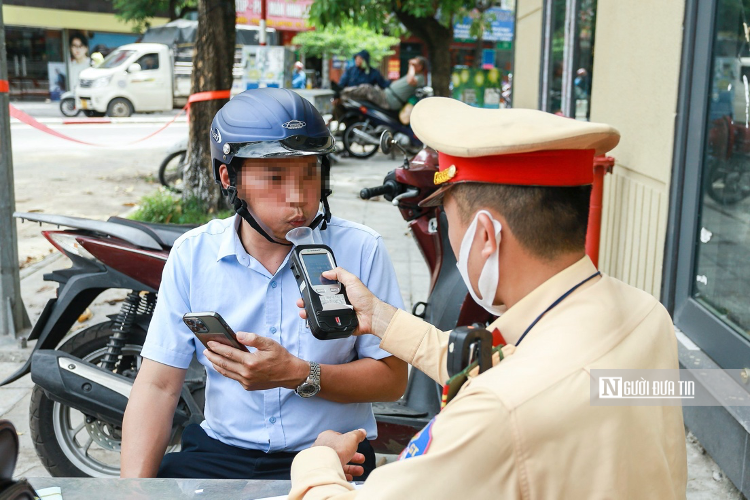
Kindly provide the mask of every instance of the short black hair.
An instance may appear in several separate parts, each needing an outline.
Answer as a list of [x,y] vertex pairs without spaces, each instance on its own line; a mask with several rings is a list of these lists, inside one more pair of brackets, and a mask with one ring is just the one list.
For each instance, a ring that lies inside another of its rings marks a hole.
[[74,32],[70,35],[69,40],[69,46],[72,45],[74,39],[79,39],[82,45],[86,47],[88,50],[89,46],[88,39],[83,33],[79,32]]
[[467,224],[477,211],[483,208],[490,208],[495,210],[505,218],[510,229],[523,247],[538,258],[550,260],[565,252],[584,251],[587,229],[591,190],[591,186],[559,187],[518,186],[469,182],[457,184],[449,193],[455,198],[462,221]]

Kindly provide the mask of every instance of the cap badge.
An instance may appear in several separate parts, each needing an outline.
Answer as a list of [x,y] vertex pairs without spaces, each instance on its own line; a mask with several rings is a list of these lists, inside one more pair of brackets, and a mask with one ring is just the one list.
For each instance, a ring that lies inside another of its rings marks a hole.
[[224,143],[223,148],[222,150],[225,155],[228,155],[230,152],[230,148],[231,150],[229,143]]
[[298,129],[302,128],[306,126],[306,123],[303,121],[295,120],[291,120],[281,125],[283,128],[290,129]]
[[215,142],[217,143],[221,143],[221,136],[220,132],[217,128],[213,129],[212,127],[211,131],[211,135]]
[[436,172],[434,175],[434,184],[436,185],[444,183],[455,177],[457,169],[456,169],[455,165],[451,165],[447,170]]

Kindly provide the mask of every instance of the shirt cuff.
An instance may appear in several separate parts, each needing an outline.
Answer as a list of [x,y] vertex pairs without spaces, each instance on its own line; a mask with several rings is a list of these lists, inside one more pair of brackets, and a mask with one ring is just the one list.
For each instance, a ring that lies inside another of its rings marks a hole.
[[338,456],[332,448],[320,446],[304,450],[296,455],[292,464],[291,471],[292,488],[288,499],[299,500],[308,495],[314,495],[310,491],[315,490],[315,498],[321,498],[340,493],[344,493],[353,490],[353,486],[347,482]]
[[380,348],[390,353],[408,363],[412,364],[417,351],[422,343],[425,334],[430,325],[421,319],[399,309],[393,316],[381,340]]

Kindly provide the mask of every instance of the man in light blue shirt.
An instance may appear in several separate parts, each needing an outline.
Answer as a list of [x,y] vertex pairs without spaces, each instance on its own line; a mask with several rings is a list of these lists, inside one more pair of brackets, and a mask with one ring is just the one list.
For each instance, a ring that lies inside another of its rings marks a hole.
[[[345,431],[362,427],[371,440],[378,434],[370,402],[398,399],[404,392],[407,377],[406,364],[380,349],[374,335],[322,341],[313,337],[305,322],[298,317],[296,303],[301,294],[290,268],[286,231],[303,226],[312,226],[314,235],[333,250],[338,264],[356,272],[381,299],[400,306],[401,299],[394,271],[381,238],[369,228],[330,216],[327,201],[327,157],[334,143],[319,113],[305,99],[289,90],[268,88],[243,92],[222,108],[212,123],[211,144],[215,172],[238,215],[193,229],[176,241],[165,268],[157,304],[142,353],[143,361],[130,398],[123,426],[122,477],[171,477],[288,479],[293,454],[311,445],[319,433],[327,429]],[[189,364],[194,354],[207,371],[205,419],[201,426],[189,425],[182,434],[182,451],[162,457],[169,440],[171,420]],[[239,342],[249,347],[250,353],[211,342],[206,350],[181,320],[186,312],[217,311],[237,334]],[[367,445],[354,461],[373,469],[374,453]],[[348,475],[361,476],[363,466],[352,465]],[[298,391],[304,385],[314,393]]]

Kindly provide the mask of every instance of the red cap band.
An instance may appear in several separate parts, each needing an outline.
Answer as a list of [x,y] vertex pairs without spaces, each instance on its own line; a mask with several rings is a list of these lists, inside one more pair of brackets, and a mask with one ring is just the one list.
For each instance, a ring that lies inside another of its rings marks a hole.
[[[479,157],[457,157],[438,152],[440,172],[435,175],[436,185],[441,186],[437,181],[441,180],[446,183],[469,182],[467,181],[514,185],[543,186],[577,186],[593,184],[593,167],[594,149],[588,150],[551,150]],[[454,167],[452,176],[448,172]]]

